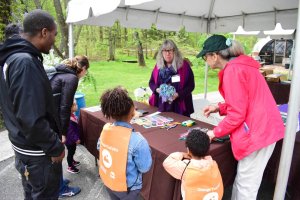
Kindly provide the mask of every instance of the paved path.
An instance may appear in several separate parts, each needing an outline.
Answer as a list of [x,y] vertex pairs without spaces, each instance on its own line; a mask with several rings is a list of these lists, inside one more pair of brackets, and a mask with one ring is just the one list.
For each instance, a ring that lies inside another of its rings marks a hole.
[[[82,189],[81,193],[74,197],[72,197],[72,200],[91,200],[95,199],[99,200],[104,200],[109,199],[106,191],[103,187],[103,184],[98,175],[98,169],[95,165],[95,161],[92,155],[86,150],[84,146],[79,145],[76,151],[75,160],[81,161],[81,165],[79,166],[80,172],[79,174],[71,174],[66,171],[67,165],[66,158],[63,162],[64,177],[70,180],[70,186],[78,186]],[[0,191],[0,200],[19,200],[23,199],[23,191],[19,175],[14,166],[14,153],[12,149],[7,135],[7,131],[2,131],[4,132],[0,132]]]

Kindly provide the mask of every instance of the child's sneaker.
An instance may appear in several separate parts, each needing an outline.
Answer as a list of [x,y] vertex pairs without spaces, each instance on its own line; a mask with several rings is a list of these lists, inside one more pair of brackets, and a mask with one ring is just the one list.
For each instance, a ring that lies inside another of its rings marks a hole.
[[75,174],[79,173],[79,168],[78,170],[75,166],[71,166],[67,168],[67,171],[71,173]]
[[80,165],[80,162],[78,161],[73,160],[73,164],[72,162],[73,166],[75,166],[76,167]]

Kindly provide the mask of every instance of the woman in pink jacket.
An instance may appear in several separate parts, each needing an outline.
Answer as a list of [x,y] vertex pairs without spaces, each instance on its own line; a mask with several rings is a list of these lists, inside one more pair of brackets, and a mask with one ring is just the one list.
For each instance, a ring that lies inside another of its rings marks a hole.
[[213,35],[204,42],[203,49],[197,56],[203,58],[212,69],[220,68],[219,77],[219,91],[225,100],[225,103],[220,103],[217,105],[210,105],[204,108],[204,115],[207,116],[214,112],[218,112],[226,117],[215,128],[207,133],[211,139],[228,135],[230,136],[234,156],[238,161],[237,172],[232,191],[232,200],[255,200],[259,189],[265,167],[274,149],[276,142],[284,137],[284,125],[274,99],[270,91],[264,78],[260,73],[258,69],[260,64],[250,57],[244,55],[243,47],[236,41],[227,38],[221,35]]

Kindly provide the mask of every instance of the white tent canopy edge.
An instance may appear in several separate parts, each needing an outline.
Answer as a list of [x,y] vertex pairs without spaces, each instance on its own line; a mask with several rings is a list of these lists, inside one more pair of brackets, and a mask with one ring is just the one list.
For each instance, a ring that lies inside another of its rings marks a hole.
[[[86,3],[84,7],[78,4],[81,0],[71,0],[68,6],[68,10],[67,23],[91,25],[104,26],[112,26],[115,21],[119,20],[121,24],[126,27],[137,28],[150,28],[152,24],[156,24],[157,28],[162,30],[177,31],[184,26],[187,32],[222,33],[235,32],[237,27],[241,25],[245,31],[270,30],[274,29],[275,23],[280,23],[284,29],[291,29],[296,27],[297,11],[297,0],[291,0],[287,1],[279,0],[265,1],[257,0],[245,1],[241,4],[240,0],[234,0],[226,1],[226,9],[224,9],[224,2],[219,0],[188,0],[184,1],[180,0],[156,0],[136,5],[128,5],[124,0],[117,6],[117,2],[121,0],[113,0],[113,3],[101,1],[97,4],[94,0],[90,0],[91,4]],[[112,6],[106,9],[98,5],[112,4]],[[236,5],[240,5],[237,10]],[[113,6],[116,8],[112,11]]]
[[[284,29],[300,29],[300,24],[299,0],[275,0],[263,1],[259,0],[243,1],[243,3],[239,0],[227,0],[225,5],[222,0],[187,0],[183,1],[179,0],[156,0],[138,5],[128,6],[122,0],[117,9],[111,12],[107,11],[99,14],[93,4],[102,5],[109,4],[111,0],[106,1],[88,0],[73,0],[69,2],[67,22],[70,26],[69,30],[72,31],[72,24],[78,24],[111,26],[117,18],[123,26],[131,27],[148,28],[154,23],[159,29],[166,30],[178,30],[184,25],[186,30],[192,32],[220,33],[235,31],[240,24],[246,31],[259,30],[272,30],[278,21]],[[291,163],[295,140],[300,102],[300,57],[294,55],[294,71],[291,86],[287,123],[282,149],[279,168],[275,190],[274,199],[284,199]],[[299,31],[297,31],[296,36],[295,55],[299,54],[300,48]],[[73,57],[73,38],[71,35],[69,42],[70,54],[69,56]],[[81,1],[88,5],[84,7],[76,6],[71,7],[73,1],[77,3]],[[77,14],[77,20],[73,17]],[[120,0],[114,0],[115,3]],[[144,2],[148,0],[141,0]]]

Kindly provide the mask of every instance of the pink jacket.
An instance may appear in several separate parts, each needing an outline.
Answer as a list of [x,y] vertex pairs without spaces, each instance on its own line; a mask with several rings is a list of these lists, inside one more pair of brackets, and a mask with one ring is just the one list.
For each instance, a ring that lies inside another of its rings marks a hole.
[[219,103],[220,111],[220,115],[226,115],[226,116],[213,131],[216,137],[220,137],[230,134],[233,154],[237,160],[240,160],[252,153],[277,141],[284,137],[284,126],[278,108],[265,80],[258,70],[259,64],[249,56],[242,55],[230,61],[227,64],[219,73],[219,91],[225,100],[224,104]]

